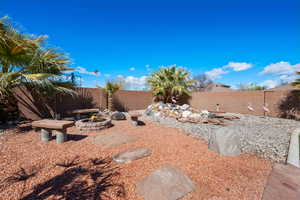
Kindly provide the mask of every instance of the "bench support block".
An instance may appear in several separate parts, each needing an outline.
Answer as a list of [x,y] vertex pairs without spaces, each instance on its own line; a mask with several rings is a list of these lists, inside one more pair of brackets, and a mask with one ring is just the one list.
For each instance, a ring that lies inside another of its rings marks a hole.
[[56,142],[57,144],[61,144],[65,142],[66,140],[67,142],[67,137],[66,130],[64,129],[60,130],[56,130]]
[[41,134],[40,132],[41,136],[41,141],[45,142],[49,142],[47,141],[51,140],[52,135],[51,130],[47,129],[41,129]]

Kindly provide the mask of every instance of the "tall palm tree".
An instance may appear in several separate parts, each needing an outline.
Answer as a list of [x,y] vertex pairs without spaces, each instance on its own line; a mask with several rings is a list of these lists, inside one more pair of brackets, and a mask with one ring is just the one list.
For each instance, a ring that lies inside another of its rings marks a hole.
[[105,91],[107,92],[108,98],[108,110],[112,111],[113,109],[113,94],[118,90],[123,87],[122,86],[120,83],[115,83],[112,81],[107,81],[105,87]]
[[185,95],[189,95],[190,91],[189,89],[193,86],[194,81],[190,79],[189,74],[187,71],[182,68],[177,68],[174,64],[173,66],[167,67],[163,67],[158,71],[151,74],[147,81],[150,86],[154,96],[156,99],[162,101],[166,103],[171,103],[172,99],[176,99],[181,97]]

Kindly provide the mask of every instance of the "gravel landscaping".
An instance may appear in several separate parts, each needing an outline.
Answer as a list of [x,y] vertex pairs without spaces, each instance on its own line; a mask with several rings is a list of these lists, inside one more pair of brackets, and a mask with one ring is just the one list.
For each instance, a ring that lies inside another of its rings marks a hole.
[[[48,142],[41,142],[38,133],[31,131],[24,133],[11,133],[0,136],[0,199],[11,200],[24,199],[96,199],[95,196],[101,196],[102,200],[117,199],[143,200],[141,196],[137,194],[136,184],[140,182],[152,172],[166,165],[170,165],[183,171],[196,184],[196,190],[186,195],[183,200],[213,199],[248,200],[257,200],[261,198],[268,176],[272,168],[272,163],[268,160],[249,154],[245,154],[234,157],[221,156],[208,149],[207,142],[186,135],[177,129],[158,125],[151,121],[144,121],[145,126],[133,126],[129,120],[113,121],[114,127],[95,132],[81,132],[72,127],[66,131],[70,134],[69,140],[62,144],[56,144],[55,139]],[[91,142],[95,136],[113,134],[119,133],[136,138],[136,140],[108,148]],[[151,150],[151,155],[128,163],[117,163],[110,160],[113,156],[125,151],[141,147]]]
[[[232,115],[236,116],[240,118],[239,120],[226,120],[226,124],[234,129],[238,129],[240,134],[241,145],[241,149],[243,153],[253,153],[260,157],[267,158],[277,162],[285,162],[287,158],[290,139],[291,134],[296,128],[300,127],[300,122],[298,121],[278,118],[266,117],[261,117],[257,116],[228,113],[228,115]],[[160,124],[170,127],[178,128],[182,130],[185,134],[193,136],[208,141],[210,136],[211,132],[223,127],[218,125],[200,123],[178,122],[175,118],[165,117],[159,117],[152,115],[148,115],[144,114],[142,119],[150,120],[154,121]]]

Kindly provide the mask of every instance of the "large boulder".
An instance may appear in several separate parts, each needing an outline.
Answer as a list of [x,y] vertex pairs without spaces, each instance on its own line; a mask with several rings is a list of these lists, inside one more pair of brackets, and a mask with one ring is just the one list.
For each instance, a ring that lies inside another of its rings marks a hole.
[[234,128],[236,127],[229,126],[228,127],[224,127],[220,128],[215,131],[211,132],[211,134],[209,140],[209,149],[210,149],[224,156],[237,156],[241,154],[240,139],[239,133],[239,129]]
[[111,115],[111,119],[116,120],[126,120],[126,117],[124,113],[120,112],[115,112]]
[[179,169],[169,165],[165,165],[151,173],[145,178],[137,184],[136,190],[137,188],[137,193],[141,195],[146,200],[175,200],[179,199],[183,197],[190,192],[194,191],[196,187],[192,180]]

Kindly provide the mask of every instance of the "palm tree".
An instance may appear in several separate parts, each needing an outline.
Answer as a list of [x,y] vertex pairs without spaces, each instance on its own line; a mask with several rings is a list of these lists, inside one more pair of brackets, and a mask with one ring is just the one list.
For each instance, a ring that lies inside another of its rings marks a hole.
[[114,93],[121,88],[122,88],[122,85],[120,83],[116,83],[112,81],[107,81],[105,86],[105,90],[108,96],[108,110],[112,111],[113,107],[113,100],[112,98]]
[[72,91],[61,84],[61,77],[59,77],[64,71],[73,70],[67,66],[69,64],[69,60],[64,53],[60,53],[55,49],[47,49],[42,44],[45,38],[45,36],[34,37],[20,32],[13,27],[6,17],[0,19],[0,95],[8,95],[14,87],[22,84],[35,86],[45,90],[54,90],[68,93]]
[[4,100],[10,104],[13,97],[12,92],[14,87],[21,85],[25,85],[35,97],[39,97],[40,101],[45,100],[50,97],[54,97],[56,93],[61,92],[72,94],[76,93],[72,89],[73,85],[69,82],[64,80],[61,75],[62,75],[64,71],[73,70],[67,66],[70,62],[69,58],[64,53],[60,52],[56,49],[50,49],[43,45],[43,41],[45,40],[46,36],[35,36],[23,33],[15,29],[8,19],[8,17],[0,18],[0,99]]
[[172,99],[176,99],[183,96],[187,95],[188,96],[190,92],[189,88],[192,88],[194,81],[190,79],[189,74],[185,69],[181,68],[177,68],[175,64],[173,66],[161,68],[159,71],[155,72],[151,75],[150,76],[147,81],[150,86],[154,96],[156,100],[159,100],[164,102],[165,103],[171,103]]

